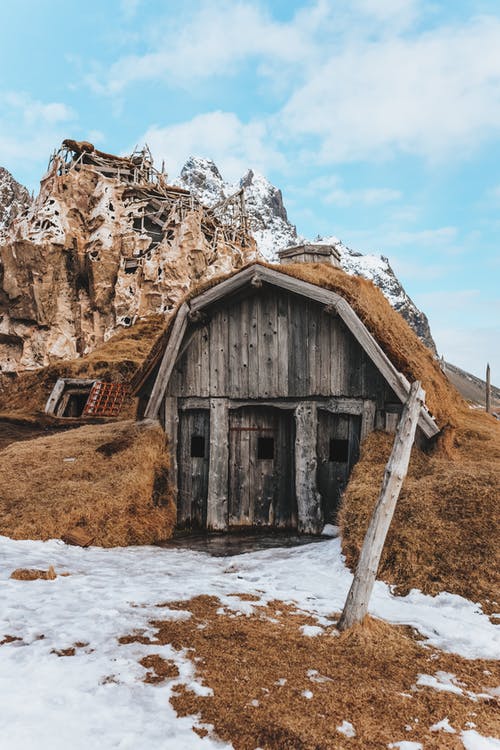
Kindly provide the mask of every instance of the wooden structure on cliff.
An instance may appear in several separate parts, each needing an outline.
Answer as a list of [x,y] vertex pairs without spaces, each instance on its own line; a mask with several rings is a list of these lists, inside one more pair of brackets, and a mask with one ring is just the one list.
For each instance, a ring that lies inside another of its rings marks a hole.
[[[358,456],[360,441],[375,428],[394,430],[410,387],[405,377],[395,368],[349,304],[336,293],[257,263],[252,265],[185,302],[178,310],[166,339],[148,361],[134,387],[142,402],[142,415],[160,419],[169,437],[173,483],[177,488],[178,528],[224,530],[250,526],[292,528],[304,532],[318,533],[325,522],[334,522],[340,496]],[[418,425],[421,435],[429,439],[439,430],[424,406],[420,413]]]
[[[168,176],[162,167],[161,172],[155,168],[152,155],[147,145],[134,151],[130,156],[118,156],[100,151],[90,142],[66,139],[59,150],[53,153],[49,162],[48,175],[63,176],[74,170],[89,169],[94,170],[106,178],[113,179],[125,185],[123,197],[126,206],[130,206],[130,214],[133,218],[134,229],[140,234],[151,238],[151,242],[144,254],[151,254],[165,237],[170,240],[175,225],[182,221],[188,212],[200,211],[202,231],[215,252],[219,240],[240,247],[248,246],[250,237],[243,188],[211,208],[202,205],[198,199],[187,190],[168,183]],[[136,253],[137,258],[142,254]]]

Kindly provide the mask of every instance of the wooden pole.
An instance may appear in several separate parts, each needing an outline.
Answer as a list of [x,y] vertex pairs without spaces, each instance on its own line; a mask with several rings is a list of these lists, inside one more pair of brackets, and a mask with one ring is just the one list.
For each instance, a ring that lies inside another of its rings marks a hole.
[[488,362],[486,369],[486,400],[485,408],[487,413],[491,413],[491,385],[490,370],[490,366]]
[[399,422],[392,451],[387,464],[378,501],[373,512],[368,529],[366,533],[356,571],[338,626],[339,630],[343,631],[362,621],[367,612],[383,548],[399,495],[407,471],[421,407],[426,396],[419,381],[415,381],[412,385]]

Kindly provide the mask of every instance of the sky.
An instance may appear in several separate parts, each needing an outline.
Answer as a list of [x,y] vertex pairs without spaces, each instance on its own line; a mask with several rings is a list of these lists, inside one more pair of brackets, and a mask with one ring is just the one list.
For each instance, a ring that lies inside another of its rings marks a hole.
[[102,150],[123,154],[146,141],[173,178],[191,153],[215,160],[225,180],[236,181],[249,167],[264,174],[282,190],[290,219],[306,237],[335,235],[354,250],[387,256],[411,298],[427,313],[438,350],[448,360],[481,377],[489,360],[493,382],[500,384],[500,10],[499,0],[197,0],[89,0],[69,3],[65,0],[3,0],[0,54],[0,164],[36,193],[51,151],[66,137],[89,140]]

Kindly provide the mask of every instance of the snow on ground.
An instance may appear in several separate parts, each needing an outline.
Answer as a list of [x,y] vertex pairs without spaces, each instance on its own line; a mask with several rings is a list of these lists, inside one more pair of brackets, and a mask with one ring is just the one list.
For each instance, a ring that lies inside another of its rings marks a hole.
[[[137,661],[150,652],[175,660],[181,672],[179,680],[202,692],[208,689],[195,681],[190,660],[166,646],[119,645],[116,638],[138,629],[151,634],[148,622],[153,618],[189,616],[181,611],[155,608],[156,604],[205,594],[219,596],[224,610],[252,611],[254,603],[227,596],[233,592],[257,594],[262,602],[279,599],[296,603],[298,607],[316,616],[319,627],[331,622],[332,613],[341,610],[352,578],[342,559],[339,538],[295,548],[276,548],[219,559],[194,550],[141,547],[110,549],[69,547],[60,542],[15,541],[0,536],[0,585],[1,589],[0,640],[6,634],[23,639],[0,646],[0,735],[4,750],[28,750],[99,747],[124,749],[146,747],[156,750],[230,747],[207,737],[202,739],[192,731],[193,719],[177,718],[167,699],[173,684],[156,686],[140,682],[145,672]],[[476,604],[445,592],[434,598],[413,590],[407,597],[394,597],[386,584],[377,581],[370,612],[391,622],[414,625],[432,645],[471,658],[498,658],[500,651],[500,627],[495,627]],[[71,575],[53,580],[19,581],[8,578],[15,567],[46,568],[52,564],[57,572],[68,571]],[[472,731],[463,734],[466,748],[499,746],[473,743],[490,742]],[[87,643],[71,657],[58,657],[50,651],[72,647],[77,642]]]

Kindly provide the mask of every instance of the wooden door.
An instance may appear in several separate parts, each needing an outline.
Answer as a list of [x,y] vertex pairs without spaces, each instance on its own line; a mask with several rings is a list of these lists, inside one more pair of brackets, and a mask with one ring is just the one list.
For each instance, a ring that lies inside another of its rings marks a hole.
[[293,412],[267,407],[246,407],[230,412],[229,445],[229,527],[251,526],[295,528],[297,524],[297,509],[295,492],[294,461],[294,425]]
[[177,524],[179,529],[206,529],[207,511],[208,477],[210,441],[210,413],[208,409],[204,410],[195,410],[181,411],[179,415],[178,460],[178,483]]
[[318,409],[318,437],[317,448],[318,460],[317,479],[318,489],[321,495],[323,515],[325,523],[335,523],[341,497],[347,484],[352,467],[359,458],[359,448],[361,421],[361,417],[357,415],[334,414]]

